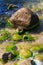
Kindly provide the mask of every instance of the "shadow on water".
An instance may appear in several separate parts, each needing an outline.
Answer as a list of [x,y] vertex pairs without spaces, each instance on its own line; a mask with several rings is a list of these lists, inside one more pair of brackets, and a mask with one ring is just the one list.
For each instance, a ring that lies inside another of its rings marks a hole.
[[35,28],[37,29],[33,31],[36,33],[40,33],[43,32],[43,20],[41,20],[38,28]]
[[40,26],[30,31],[27,31],[33,34],[38,34],[42,32],[43,32],[43,23],[41,26],[39,25]]
[[43,32],[43,20],[41,20],[38,25],[39,26],[37,26],[34,28],[30,30],[24,30],[25,33],[26,31],[33,34],[37,34]]
[[41,20],[39,25],[35,28],[32,30],[31,29],[31,33],[35,34],[43,32],[43,20]]

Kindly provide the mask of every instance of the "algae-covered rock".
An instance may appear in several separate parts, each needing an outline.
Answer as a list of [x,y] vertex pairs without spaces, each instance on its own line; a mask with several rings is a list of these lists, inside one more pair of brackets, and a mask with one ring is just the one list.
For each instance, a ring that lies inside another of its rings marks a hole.
[[1,30],[0,33],[0,41],[3,41],[9,38],[10,38],[10,33],[9,32],[5,30]]
[[14,26],[14,28],[18,28],[19,31],[24,30],[28,30],[32,29],[38,25],[39,23],[39,19],[37,15],[29,9],[27,8],[22,8],[20,9],[13,14],[9,19],[9,20]]
[[35,41],[35,38],[31,35],[28,33],[23,35],[23,40],[26,41]]
[[12,37],[12,40],[17,41],[23,40],[22,39],[22,35],[17,34],[19,33],[14,33]]
[[14,45],[9,45],[6,47],[6,51],[9,52],[13,53],[15,56],[18,56],[19,52],[16,46]]
[[32,57],[33,53],[29,50],[27,49],[22,49],[21,51],[20,49],[20,54],[19,55],[21,59],[25,59],[31,57]]
[[43,49],[39,47],[41,46],[35,45],[37,46],[32,46],[31,51],[34,52],[38,52],[42,50]]

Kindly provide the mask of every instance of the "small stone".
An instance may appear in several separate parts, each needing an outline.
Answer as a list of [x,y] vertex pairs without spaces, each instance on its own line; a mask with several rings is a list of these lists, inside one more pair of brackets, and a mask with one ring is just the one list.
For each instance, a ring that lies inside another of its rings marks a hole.
[[9,54],[5,53],[2,55],[2,59],[5,64],[8,60],[8,55]]
[[2,56],[2,59],[5,64],[6,62],[7,64],[8,60],[10,60],[14,59],[15,55],[14,55],[10,52],[6,53],[5,52]]

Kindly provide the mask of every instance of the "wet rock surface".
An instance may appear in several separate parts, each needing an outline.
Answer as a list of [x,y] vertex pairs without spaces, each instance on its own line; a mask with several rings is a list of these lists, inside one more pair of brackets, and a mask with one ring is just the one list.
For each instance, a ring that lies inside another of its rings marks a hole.
[[14,26],[14,27],[19,29],[19,31],[24,30],[28,30],[33,28],[33,25],[35,28],[34,24],[35,26],[39,21],[39,19],[37,15],[29,9],[27,8],[22,8],[20,9],[13,14],[10,18],[9,20]]

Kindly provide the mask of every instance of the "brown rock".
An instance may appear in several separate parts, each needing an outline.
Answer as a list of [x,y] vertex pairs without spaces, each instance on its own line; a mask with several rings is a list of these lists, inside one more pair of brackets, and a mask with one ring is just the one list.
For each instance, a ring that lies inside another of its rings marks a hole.
[[13,14],[10,18],[9,20],[14,26],[14,27],[19,29],[19,31],[23,30],[27,30],[32,29],[33,25],[36,25],[39,21],[39,20],[38,16],[29,9],[27,8],[22,8],[20,9]]

